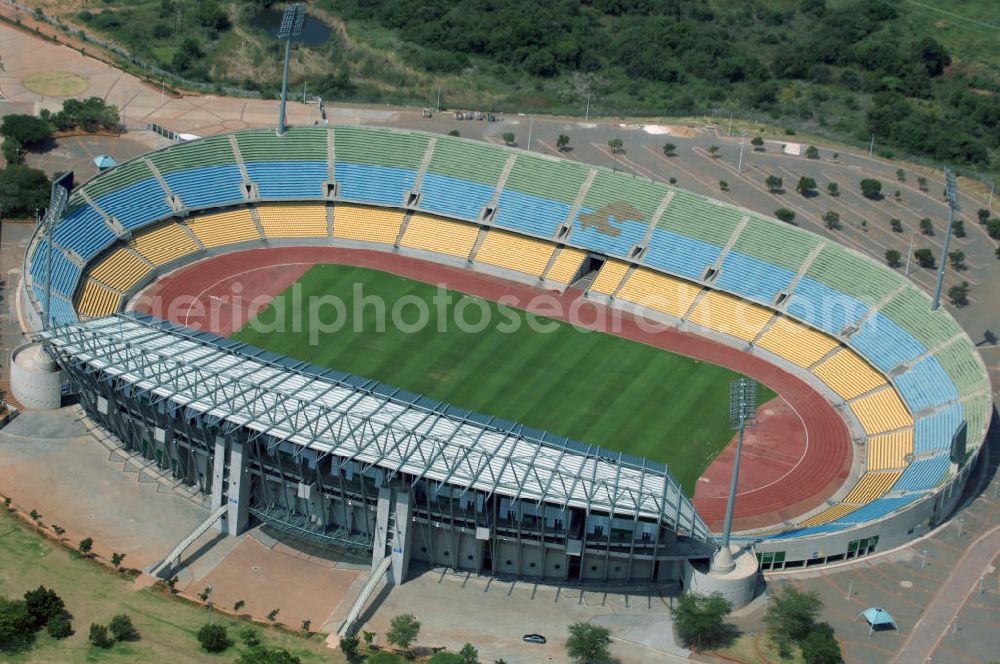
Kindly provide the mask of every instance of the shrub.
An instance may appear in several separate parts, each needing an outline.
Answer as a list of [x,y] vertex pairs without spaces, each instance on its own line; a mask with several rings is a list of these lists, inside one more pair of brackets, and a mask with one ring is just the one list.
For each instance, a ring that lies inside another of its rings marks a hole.
[[675,144],[667,142],[662,147],[664,155],[668,157],[672,157],[676,155],[676,151],[677,147]]
[[407,613],[393,617],[390,623],[390,628],[386,636],[387,640],[392,644],[397,646],[406,652],[415,641],[419,633],[421,625],[419,620],[412,613]]
[[704,596],[690,593],[686,593],[677,598],[677,602],[671,610],[675,628],[681,641],[685,646],[696,650],[713,649],[724,646],[732,640],[734,630],[725,624],[724,620],[731,610],[731,605],[719,594]]
[[893,218],[890,221],[890,225],[892,232],[896,233],[900,233],[903,231],[901,219]]
[[776,592],[767,609],[764,619],[769,634],[777,646],[781,655],[786,658],[791,652],[791,644],[802,640],[808,636],[823,605],[816,592],[803,592],[792,586],[788,586]]
[[79,552],[85,556],[90,554],[92,550],[93,544],[93,538],[87,537],[79,542],[78,547]]
[[404,659],[398,655],[389,651],[381,650],[368,655],[365,660],[365,664],[404,664]]
[[815,625],[812,631],[800,644],[803,658],[807,664],[840,664],[842,660],[842,654],[839,644],[834,636],[834,629],[827,623],[823,622]]
[[935,267],[936,260],[932,252],[929,248],[923,248],[914,251],[914,257],[921,267],[930,268]]
[[887,249],[885,253],[885,259],[888,266],[892,268],[898,268],[901,264],[901,254],[898,250],[894,249]]
[[298,657],[281,648],[274,648],[257,646],[244,653],[236,660],[236,664],[301,664],[301,659]]
[[355,636],[343,636],[340,641],[340,648],[348,661],[348,662],[352,662],[358,657],[360,648],[360,640]]
[[113,639],[109,636],[107,627],[93,622],[90,627],[88,640],[93,646],[105,649],[111,648],[114,644]]
[[56,639],[61,639],[66,638],[74,634],[70,614],[64,611],[58,615],[51,618],[46,625],[46,629],[50,636]]
[[863,196],[873,200],[878,199],[881,195],[882,182],[876,179],[865,178],[860,181],[860,188]]
[[835,197],[839,196],[839,184],[835,182],[831,182],[827,184],[827,188],[829,195]]
[[588,623],[577,622],[570,625],[568,629],[569,633],[566,643],[566,651],[572,660],[585,664],[610,661],[609,647],[611,642],[609,629],[600,626]]
[[815,146],[809,145],[805,152],[805,156],[810,159],[819,159],[820,155],[818,150]]
[[444,651],[439,651],[432,656],[428,661],[427,664],[465,664],[465,661],[460,654]]
[[127,614],[119,614],[114,616],[109,624],[109,630],[116,641],[131,641],[138,640],[139,634],[133,625],[130,618]]
[[966,237],[966,232],[964,226],[964,221],[960,219],[956,219],[953,223],[952,233],[955,237],[962,238]]
[[253,647],[258,645],[261,643],[259,635],[256,630],[248,627],[243,629],[239,633],[239,638],[244,645],[248,647]]
[[837,230],[841,228],[840,218],[838,212],[830,210],[823,215],[823,220],[826,227],[830,230]]
[[229,648],[232,644],[227,635],[227,630],[225,626],[219,624],[207,623],[201,627],[197,633],[197,638],[203,649],[209,652],[214,653],[222,652]]
[[958,308],[968,304],[969,286],[968,282],[964,281],[952,287],[948,290],[948,296],[951,303]]
[[992,218],[987,222],[986,226],[988,235],[994,239],[1000,239],[1000,219],[996,218]]
[[919,225],[922,234],[930,236],[934,236],[933,221],[929,218],[924,218],[920,220]]
[[774,211],[774,216],[778,219],[786,223],[793,223],[796,217],[795,213],[791,210],[786,208],[780,208]]
[[33,628],[40,629],[46,625],[49,620],[65,612],[65,603],[54,591],[43,586],[39,587],[24,594],[25,605]]
[[9,600],[0,596],[0,652],[18,652],[29,648],[35,640],[35,630],[32,624],[31,618],[24,601],[20,600]]

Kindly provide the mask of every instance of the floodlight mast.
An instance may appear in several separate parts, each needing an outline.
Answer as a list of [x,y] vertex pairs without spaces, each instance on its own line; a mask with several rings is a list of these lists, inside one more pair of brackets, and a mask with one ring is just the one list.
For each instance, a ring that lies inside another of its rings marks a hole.
[[301,3],[296,3],[287,6],[284,11],[277,36],[286,41],[281,98],[280,104],[279,121],[277,133],[282,136],[286,131],[286,110],[290,52],[292,38],[301,34],[303,28],[305,15],[305,6]]
[[931,307],[932,311],[937,310],[939,306],[950,242],[954,222],[955,214],[960,208],[958,201],[955,173],[950,169],[945,167],[944,173],[946,186],[945,194],[949,209],[948,223],[944,242],[943,251],[937,277],[934,296]]
[[729,412],[731,428],[738,431],[737,447],[733,468],[720,548],[713,559],[711,566],[712,572],[727,573],[735,567],[730,549],[730,538],[738,481],[744,430],[756,427],[757,391],[757,382],[751,378],[741,377],[730,384],[730,403]]

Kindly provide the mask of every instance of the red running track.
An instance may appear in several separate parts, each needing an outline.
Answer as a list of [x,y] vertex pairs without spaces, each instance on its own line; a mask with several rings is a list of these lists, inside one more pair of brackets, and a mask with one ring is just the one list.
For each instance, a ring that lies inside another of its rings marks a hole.
[[[758,380],[781,396],[760,407],[761,425],[745,438],[734,523],[734,530],[759,529],[789,520],[822,505],[846,480],[854,458],[846,423],[826,400],[806,382],[756,356],[694,334],[642,321],[619,309],[611,309],[581,298],[578,291],[552,292],[463,269],[379,251],[325,247],[290,247],[238,251],[192,264],[159,279],[134,300],[135,309],[225,336],[240,328],[315,263],[332,263],[372,268],[493,300],[504,297],[507,304],[588,328],[600,330],[725,367]],[[697,510],[712,529],[721,529],[734,450],[732,442],[700,478],[694,500]]]

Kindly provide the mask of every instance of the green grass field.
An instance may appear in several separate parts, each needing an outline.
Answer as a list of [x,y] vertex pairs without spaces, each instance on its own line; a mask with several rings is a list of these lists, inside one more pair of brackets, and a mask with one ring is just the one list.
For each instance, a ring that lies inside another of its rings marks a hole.
[[[217,613],[210,615],[205,608],[167,597],[149,589],[136,590],[132,581],[115,575],[95,562],[73,557],[70,552],[50,542],[4,510],[0,510],[0,595],[10,598],[20,598],[25,591],[41,585],[54,589],[64,600],[73,618],[75,634],[64,640],[55,640],[42,630],[32,650],[17,654],[1,653],[0,661],[13,664],[21,662],[60,664],[90,662],[233,662],[246,648],[239,642],[238,633],[248,624],[226,618]],[[326,648],[320,636],[307,640],[296,635],[256,626],[264,645],[285,648],[300,658],[303,663],[333,662],[343,664],[343,655]],[[88,644],[89,625],[94,622],[105,624],[117,613],[127,613],[140,633],[139,641],[117,644],[107,651]],[[238,643],[221,654],[212,655],[201,649],[195,635],[198,629],[209,620],[226,625],[229,637]]]
[[[464,332],[453,325],[464,294],[452,292],[452,305],[439,308],[431,302],[438,289],[430,285],[370,269],[317,264],[299,281],[304,304],[313,296],[333,295],[345,302],[347,312],[354,311],[355,284],[364,283],[363,296],[381,295],[388,310],[403,296],[428,303],[429,319],[420,331],[409,334],[389,323],[382,332],[375,329],[376,311],[372,305],[364,309],[360,325],[346,324],[340,331],[319,337],[319,343],[311,346],[308,325],[292,332],[293,307],[272,305],[234,337],[240,341],[322,366],[350,372],[465,408],[514,421],[609,449],[668,463],[672,473],[690,495],[698,477],[731,437],[727,418],[729,382],[737,375],[726,369],[607,334],[585,332],[570,325],[541,318],[535,319],[556,329],[542,334],[523,323],[516,332],[502,333],[496,323],[515,315],[525,324],[525,312],[483,302],[493,324],[478,332]],[[463,319],[476,323],[481,315],[479,307],[468,307]],[[403,316],[404,328],[416,318],[415,305]],[[332,307],[322,313],[324,322],[335,319]],[[761,403],[774,394],[762,387]],[[448,322],[446,332],[438,332],[442,319]],[[288,300],[290,289],[275,302]],[[266,325],[285,331],[268,332]]]

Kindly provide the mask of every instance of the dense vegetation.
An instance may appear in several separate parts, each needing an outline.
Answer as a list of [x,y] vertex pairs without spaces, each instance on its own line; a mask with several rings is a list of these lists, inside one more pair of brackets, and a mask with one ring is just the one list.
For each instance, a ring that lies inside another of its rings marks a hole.
[[[995,33],[979,35],[974,21],[942,20],[927,3],[918,5],[895,0],[640,0],[555,0],[541,3],[522,0],[317,0],[312,11],[347,23],[324,44],[300,50],[292,75],[326,98],[430,104],[440,88],[450,106],[489,106],[500,110],[582,112],[589,96],[596,114],[740,114],[867,143],[873,133],[879,144],[982,171],[1000,171],[1000,61],[995,51]],[[186,78],[223,82],[272,93],[278,87],[280,44],[252,26],[255,18],[271,1],[107,0],[99,10],[94,4],[72,17],[77,23],[115,38],[137,53]],[[980,0],[963,3],[963,12],[988,12]]]

